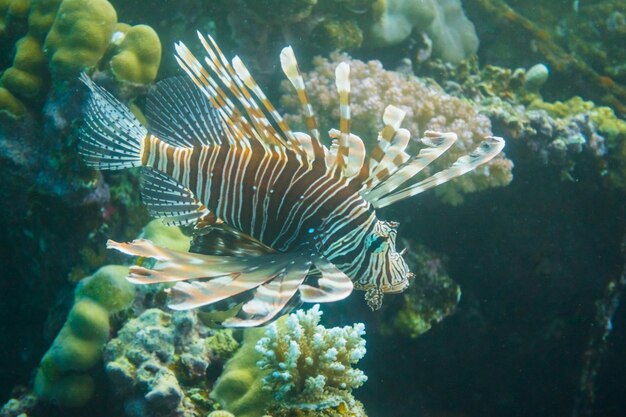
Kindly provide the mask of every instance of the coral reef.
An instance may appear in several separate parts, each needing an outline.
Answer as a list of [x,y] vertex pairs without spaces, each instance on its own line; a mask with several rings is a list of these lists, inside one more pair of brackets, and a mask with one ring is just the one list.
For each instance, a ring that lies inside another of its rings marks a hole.
[[429,330],[436,324],[454,312],[461,297],[461,289],[448,275],[445,268],[445,259],[423,246],[409,241],[404,241],[404,246],[409,248],[405,256],[408,264],[415,276],[407,290],[402,293],[401,305],[385,311],[383,319],[386,323],[380,330],[383,335],[400,334],[412,338],[417,338]]
[[[494,27],[487,48],[493,61],[505,66],[518,65],[529,58],[545,61],[559,79],[558,86],[569,95],[576,94],[612,107],[620,115],[626,114],[626,85],[624,81],[623,61],[624,54],[622,46],[626,32],[623,22],[623,7],[619,0],[605,0],[590,2],[581,2],[578,10],[571,8],[565,9],[556,2],[528,1],[516,1],[515,8],[501,0],[478,0],[467,4],[484,18],[487,27]],[[509,58],[503,62],[499,55]],[[576,89],[573,93],[572,86]]]
[[[158,309],[148,309],[136,318],[127,322],[114,339],[107,344],[104,353],[105,369],[117,396],[124,400],[124,413],[128,416],[196,416],[206,412],[210,405],[206,393],[206,373],[213,355],[210,347],[215,344],[206,342],[223,330],[213,331],[198,321],[195,311],[177,312],[170,314]],[[233,350],[237,347],[231,344],[228,348]]]
[[[144,86],[154,81],[160,62],[161,48],[159,38],[151,28],[142,25],[132,28],[125,26],[123,31],[116,29],[117,19],[116,11],[107,0],[34,0],[27,6],[20,1],[19,12],[13,5],[19,3],[15,0],[9,4],[4,32],[13,31],[12,37],[15,41],[15,52],[12,65],[4,69],[0,82],[0,111],[14,117],[21,117],[29,110],[39,110],[50,88],[54,92],[64,91],[66,82],[73,84],[80,71],[98,69],[111,72],[114,81],[123,81]],[[26,24],[18,24],[13,17],[16,13],[24,19]],[[108,53],[112,47],[119,50]]]
[[271,416],[295,415],[346,415],[365,416],[362,406],[352,396],[351,391],[364,383],[367,379],[363,372],[352,367],[365,355],[364,324],[327,329],[319,324],[322,313],[319,309],[319,304],[307,311],[299,310],[262,329],[246,330],[243,345],[226,365],[211,394],[227,410],[239,417],[260,417],[265,409]]
[[423,34],[432,44],[432,56],[455,62],[476,53],[478,41],[473,25],[464,14],[460,0],[272,0],[266,1],[243,0],[228,3],[228,21],[232,35],[249,61],[258,73],[269,72],[274,62],[267,61],[286,43],[291,44],[298,49],[318,53],[336,50],[349,51],[395,46],[409,40],[415,32]]
[[414,30],[425,32],[433,44],[433,57],[452,62],[457,62],[477,52],[479,42],[473,25],[464,14],[460,0],[385,0],[377,3],[381,4],[381,18],[367,29],[367,39],[373,46],[387,46],[396,44],[408,38]]
[[42,359],[35,380],[35,393],[40,397],[66,407],[77,407],[86,404],[92,397],[94,390],[94,383],[89,371],[100,361],[102,350],[109,337],[110,326],[109,321],[110,315],[128,307],[134,298],[134,286],[125,280],[129,269],[123,266],[109,265],[100,269],[91,276],[82,280],[75,290],[75,303],[70,311],[66,322],[51,346]]
[[478,68],[476,61],[470,60],[453,65],[436,61],[430,62],[423,67],[424,73],[435,78],[449,94],[471,99],[478,111],[489,117],[496,132],[514,140],[528,150],[531,158],[539,159],[543,163],[561,167],[563,178],[573,178],[578,156],[583,152],[592,156],[596,161],[597,169],[610,185],[621,189],[625,188],[626,122],[609,107],[600,106],[576,96],[564,101],[546,102],[540,93],[541,86],[545,83],[547,74],[541,63],[526,70],[519,68],[514,70],[493,66]]
[[[385,70],[379,61],[362,62],[339,54],[332,54],[330,60],[319,58],[314,59],[315,68],[305,76],[313,107],[317,111],[322,131],[336,126],[339,115],[339,101],[334,82],[334,70],[339,61],[350,61],[352,87],[351,92],[352,130],[364,139],[367,148],[373,146],[377,133],[382,127],[382,113],[389,103],[406,110],[404,125],[414,136],[422,135],[425,130],[448,131],[456,133],[459,139],[450,151],[442,156],[435,167],[451,164],[460,156],[473,149],[483,137],[491,135],[491,125],[488,118],[479,114],[476,108],[468,102],[447,94],[435,85],[426,83],[411,75]],[[462,203],[464,194],[492,187],[508,185],[512,178],[512,162],[504,156],[499,156],[482,168],[437,188],[435,192],[443,201],[453,204]],[[297,99],[291,91],[288,84],[284,83],[284,92],[282,102],[288,113],[285,119],[295,127],[303,129],[303,117],[298,112],[300,108]]]

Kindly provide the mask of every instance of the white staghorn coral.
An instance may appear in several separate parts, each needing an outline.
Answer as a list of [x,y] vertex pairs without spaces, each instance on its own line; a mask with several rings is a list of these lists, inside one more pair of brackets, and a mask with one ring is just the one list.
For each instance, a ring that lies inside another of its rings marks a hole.
[[263,357],[256,363],[260,368],[269,372],[263,379],[264,389],[273,392],[277,401],[296,405],[300,408],[323,408],[336,406],[341,402],[351,403],[353,399],[349,394],[351,390],[362,385],[368,379],[361,370],[352,368],[366,353],[364,336],[365,332],[363,323],[358,323],[352,326],[338,327],[328,329],[319,324],[322,313],[317,304],[311,309],[307,311],[299,310],[288,317],[283,325],[273,324],[267,327],[265,334],[256,344],[256,349]]
[[[339,113],[339,101],[335,85],[335,68],[339,62],[350,62],[352,131],[361,137],[369,149],[373,147],[382,124],[382,115],[387,105],[392,104],[407,112],[402,126],[411,132],[414,138],[421,136],[427,130],[456,133],[458,137],[457,143],[432,166],[437,169],[451,165],[457,158],[470,152],[487,136],[492,135],[489,118],[481,114],[468,102],[448,94],[434,83],[427,83],[412,75],[385,70],[379,61],[363,62],[335,52],[329,59],[319,57],[314,59],[314,69],[304,76],[313,107],[316,111],[322,132],[338,125]],[[453,204],[462,203],[464,194],[492,187],[507,185],[512,179],[512,162],[501,154],[484,166],[435,189],[435,193],[444,201]],[[297,98],[286,83],[282,103],[287,112],[286,119],[294,128],[304,130],[304,121]],[[427,169],[425,173],[433,173],[433,169]]]

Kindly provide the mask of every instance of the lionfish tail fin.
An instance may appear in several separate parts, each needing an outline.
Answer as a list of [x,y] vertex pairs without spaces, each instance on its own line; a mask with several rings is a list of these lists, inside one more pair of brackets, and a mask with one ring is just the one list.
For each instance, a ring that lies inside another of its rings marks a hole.
[[90,90],[87,102],[83,125],[79,131],[79,151],[87,165],[104,170],[117,170],[141,165],[142,143],[147,134],[146,130],[128,108],[107,91],[93,82],[86,74],[82,73],[79,78]]

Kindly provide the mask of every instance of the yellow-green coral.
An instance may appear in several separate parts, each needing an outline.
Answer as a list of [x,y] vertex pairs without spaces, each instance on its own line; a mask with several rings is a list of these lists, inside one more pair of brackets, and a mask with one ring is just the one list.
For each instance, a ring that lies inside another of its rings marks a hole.
[[15,45],[15,54],[12,66],[5,69],[0,82],[0,111],[15,117],[20,117],[29,109],[40,107],[49,86],[48,80],[52,77],[53,87],[58,88],[65,81],[75,79],[81,71],[96,68],[109,71],[117,81],[143,85],[154,81],[160,63],[161,45],[158,36],[150,27],[143,25],[131,27],[126,25],[121,37],[112,37],[117,23],[116,11],[107,0],[0,0],[0,39],[12,41],[19,38]]
[[111,70],[116,79],[135,84],[147,84],[153,82],[156,77],[161,58],[161,45],[157,34],[152,28],[146,25],[136,25],[125,31],[115,32],[120,34],[119,37],[121,39],[115,48],[118,52],[111,58],[110,65]]
[[70,311],[66,322],[55,339],[52,345],[43,357],[35,379],[35,391],[40,397],[66,407],[79,407],[87,403],[93,395],[94,383],[89,371],[100,359],[102,350],[109,337],[110,330],[109,315],[130,306],[134,298],[134,286],[125,280],[129,269],[123,266],[109,265],[98,270],[91,276],[81,281],[75,292],[75,303]]
[[[24,1],[13,0],[5,3],[8,7],[5,15],[5,19],[0,25],[0,36],[5,32],[18,30],[14,17],[18,15],[25,19],[28,14],[28,33],[14,33],[14,35],[24,35],[15,43],[15,53],[12,66],[6,69],[0,79],[0,111],[14,117],[21,117],[26,111],[28,102],[39,98],[47,87],[47,61],[42,49],[42,43],[45,35],[56,15],[56,11],[61,0],[42,0]],[[10,25],[11,27],[2,27],[2,25]],[[0,4],[0,15],[3,8]]]
[[211,398],[217,400],[224,408],[233,413],[238,417],[259,417],[263,415],[265,408],[272,397],[271,393],[263,390],[263,383],[262,378],[268,373],[257,367],[256,362],[262,358],[255,348],[257,342],[264,335],[264,329],[246,329],[242,346],[227,363],[211,394]]
[[557,118],[565,118],[577,115],[584,115],[588,118],[596,132],[603,137],[608,151],[606,157],[607,165],[604,172],[610,185],[626,190],[626,121],[618,117],[610,107],[597,106],[591,101],[586,101],[579,97],[574,97],[564,102],[555,101],[551,103],[539,99],[534,101],[527,107],[531,110],[535,109],[544,110],[551,116]]
[[185,235],[178,227],[164,225],[162,219],[154,219],[147,224],[144,228],[141,235],[142,238],[150,240],[157,246],[173,250],[184,252],[189,252],[191,238]]
[[61,78],[79,74],[83,70],[93,68],[100,60],[102,56],[107,49],[117,21],[117,16],[115,10],[107,0],[64,0],[58,10],[57,17],[46,38],[44,49],[50,60],[50,66],[53,76]]
[[44,88],[45,80],[42,74],[45,74],[46,59],[41,49],[41,43],[33,36],[29,35],[20,39],[16,44],[16,52],[12,66],[5,71],[0,78],[0,84],[9,91],[14,92],[22,98],[31,98],[40,96]]
[[63,0],[33,0],[28,19],[28,23],[29,33],[30,33],[42,42],[49,31],[55,20],[59,7]]
[[8,35],[11,30],[11,28],[18,25],[17,21],[22,21],[26,19],[29,11],[31,0],[0,0],[0,39]]

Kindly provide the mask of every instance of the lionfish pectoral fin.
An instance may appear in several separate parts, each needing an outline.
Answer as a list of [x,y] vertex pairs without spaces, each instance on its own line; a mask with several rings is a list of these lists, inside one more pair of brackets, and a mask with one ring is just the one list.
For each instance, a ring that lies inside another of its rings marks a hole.
[[219,144],[227,140],[223,124],[216,109],[198,87],[187,76],[174,76],[157,82],[149,91],[146,103],[146,110],[145,114],[148,121],[148,131],[160,139],[172,145],[190,148],[196,146]]
[[214,279],[236,275],[243,271],[254,270],[256,266],[256,259],[248,257],[214,256],[171,250],[154,245],[150,240],[139,239],[128,243],[120,243],[110,240],[106,243],[108,248],[117,250],[125,254],[147,258],[153,258],[158,262],[151,268],[134,265],[130,267],[128,280],[137,284],[148,284],[174,282],[195,279]]
[[240,317],[232,317],[226,320],[222,324],[226,327],[253,327],[260,326],[267,323],[277,317],[289,307],[290,303],[300,301],[293,298],[309,272],[310,264],[303,259],[300,259],[277,274],[269,281],[264,284],[257,287],[251,300],[244,304],[240,313]]
[[175,226],[196,224],[199,220],[205,218],[209,215],[209,211],[195,196],[190,190],[169,176],[159,171],[147,168],[143,172],[141,178],[141,187],[142,201],[146,205],[152,216],[163,219],[163,223],[167,225],[175,225]]
[[251,293],[251,299],[244,303],[238,316],[227,320],[223,324],[228,327],[248,327],[261,325],[273,319],[295,302],[294,296],[307,275],[312,264],[310,253],[305,251],[293,253],[274,253],[262,255],[222,256],[208,255],[170,250],[156,246],[147,240],[136,240],[129,243],[108,242],[108,247],[130,255],[157,259],[156,264],[151,268],[140,266],[131,266],[128,280],[138,284],[165,283],[177,283],[168,290],[170,298],[168,306],[174,310],[187,310],[212,304],[247,292]]
[[78,133],[79,141],[78,150],[87,165],[104,170],[115,170],[133,167],[141,166],[142,143],[147,134],[146,130],[128,108],[107,91],[93,82],[86,74],[82,73],[79,79],[91,90],[86,105],[86,111],[84,117],[84,122]]
[[192,240],[190,251],[197,253],[209,255],[230,256],[257,255],[258,256],[276,253],[276,251],[254,238],[224,223],[216,223],[212,225],[197,231]]
[[305,284],[300,286],[300,297],[303,302],[315,303],[339,301],[349,296],[354,288],[352,280],[347,275],[321,256],[314,257],[314,263],[318,271],[321,275],[317,282],[317,286]]
[[225,327],[254,327],[266,324],[274,319],[290,308],[292,304],[300,302],[294,297],[308,274],[311,264],[307,256],[300,255],[290,259],[289,263],[283,269],[278,272],[267,282],[257,287],[251,300],[244,304],[239,316],[233,317],[226,320],[222,323]]

